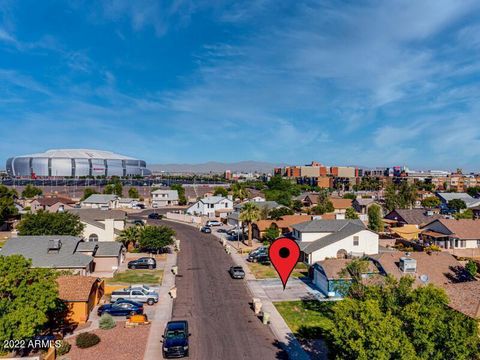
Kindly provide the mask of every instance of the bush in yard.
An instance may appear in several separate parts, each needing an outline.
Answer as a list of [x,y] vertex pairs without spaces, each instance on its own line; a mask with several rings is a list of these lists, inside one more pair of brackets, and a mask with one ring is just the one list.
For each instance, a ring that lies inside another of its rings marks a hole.
[[103,314],[100,319],[99,321],[99,325],[100,329],[104,329],[105,330],[114,328],[116,326],[116,322],[113,317],[109,314]]
[[60,345],[56,348],[56,352],[57,356],[62,356],[66,354],[70,351],[71,347],[71,344],[64,340],[61,340]]
[[88,348],[93,346],[99,343],[100,339],[96,334],[88,332],[84,332],[77,336],[76,341],[76,345],[80,348]]

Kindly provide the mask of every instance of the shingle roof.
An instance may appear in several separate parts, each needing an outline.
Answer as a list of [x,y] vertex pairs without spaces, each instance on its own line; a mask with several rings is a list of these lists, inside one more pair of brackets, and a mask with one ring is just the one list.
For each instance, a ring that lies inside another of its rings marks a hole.
[[68,209],[67,211],[71,213],[75,214],[79,216],[81,220],[86,220],[103,221],[107,219],[121,220],[125,220],[127,215],[126,211],[118,210],[108,210],[94,209],[86,208],[84,209]]
[[294,225],[293,228],[301,232],[336,232],[343,228],[347,223],[352,223],[365,227],[362,221],[358,219],[354,220],[340,219],[342,220],[331,220],[322,219],[318,220],[313,220]]
[[467,278],[461,265],[452,255],[446,252],[434,252],[430,254],[423,252],[411,252],[408,257],[416,260],[416,273],[412,274],[403,273],[399,267],[400,258],[407,255],[403,252],[393,252],[391,253],[383,253],[376,255],[371,255],[370,258],[378,262],[386,273],[393,276],[398,279],[404,276],[413,276],[415,280],[415,285],[418,286],[424,284],[420,279],[420,275],[427,275],[430,283],[442,287],[449,283],[460,281]]
[[95,252],[95,257],[109,257],[118,256],[123,247],[124,246],[120,243],[115,241],[105,241],[101,242],[97,242],[98,247],[96,253]]
[[[454,220],[456,219],[438,219],[438,221],[448,229],[452,234],[445,234],[448,235],[452,235],[461,239],[480,239],[480,220],[464,219]],[[424,227],[428,228],[429,224]]]
[[[81,237],[67,236],[20,236],[9,239],[0,251],[0,255],[7,255],[19,254],[32,260],[33,267],[54,268],[83,268],[88,266],[93,260],[92,256],[79,253],[75,253],[78,244],[81,240]],[[48,252],[50,240],[61,240],[61,246],[58,252]]]
[[361,206],[366,206],[374,202],[375,202],[375,200],[371,198],[358,198],[353,201],[357,203]]
[[118,199],[118,195],[104,194],[93,194],[83,201],[83,203],[91,203],[96,204],[98,203],[103,204],[107,204],[111,201]]
[[238,211],[242,209],[246,205],[244,204],[251,203],[255,204],[259,207],[258,208],[262,209],[266,207],[269,210],[275,209],[281,207],[283,207],[284,206],[279,204],[275,201],[266,201],[258,202],[248,201],[236,205],[235,204],[234,209]]
[[480,281],[469,281],[458,283],[448,284],[445,286],[445,290],[449,298],[449,306],[454,309],[474,319],[478,319],[480,316]]
[[[345,238],[355,234],[366,229],[362,222],[361,225],[357,222],[351,221],[343,222],[343,225],[340,229],[328,235],[316,240],[307,243],[309,244],[301,250],[307,254],[310,254],[325,247],[335,243]],[[325,221],[331,221],[329,220],[322,220]],[[333,220],[336,221],[341,221],[339,220]],[[318,221],[317,219],[313,221]]]
[[346,269],[346,266],[353,260],[349,259],[328,259],[315,263],[322,267],[328,279],[351,279],[351,275],[347,271],[343,272],[342,270]]
[[65,301],[76,302],[87,302],[89,298],[93,286],[99,279],[95,277],[87,276],[70,275],[68,276],[61,276],[57,278],[58,289],[59,293],[59,298]]
[[226,200],[227,198],[220,196],[209,196],[201,199],[199,200],[205,204],[215,204],[223,200]]
[[[167,190],[159,189],[154,191],[153,190],[152,194],[166,194],[167,196],[167,198],[165,199],[172,200],[177,200],[179,199],[178,192],[177,190]],[[161,197],[160,200],[162,199]]]
[[455,199],[460,199],[464,201],[469,208],[472,207],[480,205],[480,200],[475,198],[474,198],[467,193],[437,193],[437,197],[438,196],[448,202]]
[[[442,215],[436,214],[428,215],[426,209],[395,209],[385,216],[386,220],[387,219],[402,221],[403,218],[404,223],[415,225],[420,225],[425,224],[432,221],[436,219],[442,218]],[[401,219],[393,219],[399,216]]]
[[69,204],[73,204],[76,202],[72,200],[73,199],[62,197],[44,197],[36,199],[40,205],[45,206],[51,206],[57,203]]

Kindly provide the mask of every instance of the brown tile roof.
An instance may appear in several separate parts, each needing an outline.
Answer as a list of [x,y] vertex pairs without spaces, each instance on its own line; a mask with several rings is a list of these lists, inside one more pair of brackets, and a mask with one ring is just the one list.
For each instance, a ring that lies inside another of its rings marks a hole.
[[330,200],[332,203],[334,208],[337,209],[346,209],[352,206],[352,201],[351,199],[335,198],[330,198]]
[[458,220],[452,219],[439,219],[439,222],[449,229],[452,233],[456,235],[460,239],[480,239],[480,220],[462,219]]
[[461,265],[452,255],[446,252],[434,252],[430,254],[423,252],[413,252],[408,256],[413,259],[417,260],[417,269],[415,274],[407,274],[402,272],[399,267],[399,262],[401,257],[406,257],[406,253],[402,252],[392,252],[369,256],[373,259],[377,261],[386,273],[393,276],[398,279],[404,276],[414,276],[415,280],[415,285],[418,286],[423,284],[419,277],[422,275],[427,275],[429,279],[428,282],[438,286],[443,287],[447,284],[464,280],[466,279],[464,268]]
[[92,287],[99,278],[88,276],[68,275],[66,276],[61,276],[57,278],[58,289],[59,293],[59,298],[66,301],[79,302],[88,301],[92,288]]
[[256,222],[255,223],[259,231],[264,231],[268,229],[274,221],[275,220],[259,220]]
[[275,221],[276,225],[280,228],[289,228],[291,231],[291,226],[292,226],[299,223],[311,220],[313,218],[309,215],[283,215],[279,220]]
[[73,204],[76,202],[72,200],[72,199],[64,197],[44,197],[36,199],[41,206],[51,206],[59,202],[65,204]]
[[450,299],[449,306],[454,309],[472,318],[477,319],[480,317],[480,281],[469,281],[467,282],[449,284],[445,286],[445,290]]

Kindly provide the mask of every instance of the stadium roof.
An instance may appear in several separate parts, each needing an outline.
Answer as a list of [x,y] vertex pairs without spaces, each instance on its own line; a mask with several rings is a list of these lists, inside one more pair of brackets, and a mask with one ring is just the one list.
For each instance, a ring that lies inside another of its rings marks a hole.
[[53,149],[45,151],[44,153],[38,153],[26,155],[16,156],[19,157],[35,157],[58,158],[78,158],[97,159],[128,160],[137,160],[137,159],[118,154],[109,151],[86,149]]

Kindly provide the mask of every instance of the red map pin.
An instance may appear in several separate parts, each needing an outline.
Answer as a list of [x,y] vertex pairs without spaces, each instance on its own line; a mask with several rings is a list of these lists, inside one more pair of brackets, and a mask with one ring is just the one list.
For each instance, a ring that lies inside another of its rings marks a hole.
[[283,237],[275,240],[272,244],[269,249],[269,256],[271,261],[273,265],[280,277],[285,291],[286,284],[291,274],[299,259],[300,251],[298,244],[294,240]]

